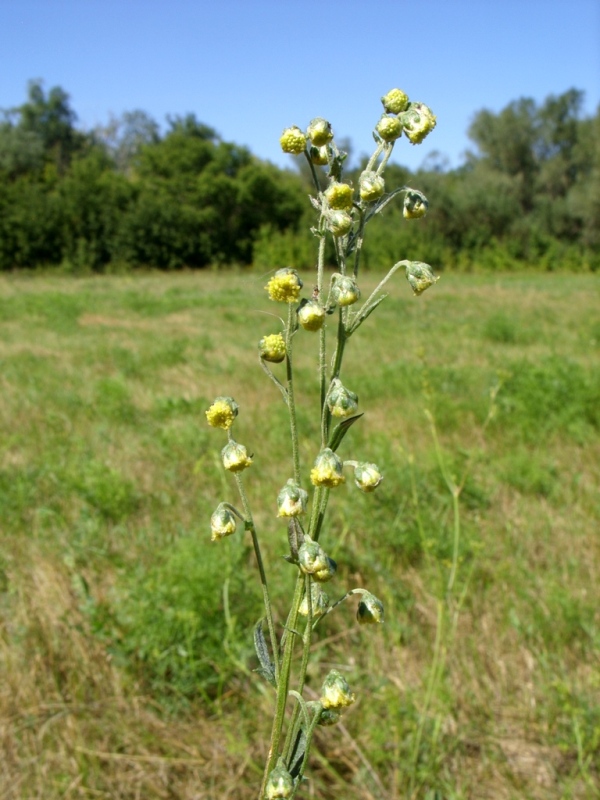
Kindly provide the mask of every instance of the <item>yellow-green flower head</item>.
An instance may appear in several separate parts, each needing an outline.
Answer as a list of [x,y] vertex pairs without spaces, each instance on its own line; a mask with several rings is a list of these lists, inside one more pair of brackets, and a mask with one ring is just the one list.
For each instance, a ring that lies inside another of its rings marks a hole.
[[279,493],[277,499],[278,517],[296,517],[306,512],[308,497],[308,493],[297,484],[295,480],[289,479],[286,484]]
[[277,765],[270,773],[266,784],[264,797],[268,800],[285,800],[292,797],[294,792],[294,780],[286,768],[283,759],[279,758]]
[[332,288],[332,298],[336,304],[343,307],[351,305],[355,303],[359,300],[361,295],[360,290],[355,280],[349,276],[336,275]]
[[383,479],[383,477],[376,464],[361,462],[355,467],[354,476],[356,486],[364,492],[369,493],[374,491],[379,486]]
[[408,138],[412,144],[420,144],[425,138],[436,126],[436,117],[427,106],[421,103],[410,103],[408,109],[402,114],[401,123]]
[[435,277],[430,266],[424,262],[412,261],[406,268],[406,277],[415,295],[420,295],[428,288],[438,281],[440,277]]
[[[317,618],[323,615],[327,610],[329,606],[329,598],[328,596],[318,583],[311,583],[311,605],[313,618]],[[307,617],[309,612],[308,601],[308,597],[306,593],[299,608],[298,614]]]
[[236,532],[236,517],[229,508],[222,502],[211,516],[211,541],[219,540]]
[[298,126],[292,126],[284,130],[280,138],[280,144],[283,152],[295,155],[298,155],[304,152],[307,142],[306,136]]
[[339,210],[333,210],[327,214],[327,226],[334,237],[338,238],[346,235],[351,231],[353,223],[352,216],[347,211]]
[[228,470],[232,472],[241,472],[252,464],[252,458],[248,455],[246,447],[232,440],[221,450],[223,466]]
[[231,397],[217,397],[209,409],[205,412],[209,425],[227,430],[231,427],[238,412],[238,405]]
[[365,171],[360,175],[359,182],[359,192],[361,200],[365,202],[372,202],[378,199],[384,194],[385,188],[385,182],[382,176],[378,175],[375,171]]
[[327,564],[321,569],[315,571],[312,576],[314,580],[323,583],[328,581],[332,579],[336,572],[337,568],[337,564],[334,560],[327,556]]
[[340,710],[334,709],[323,709],[320,714],[317,724],[323,726],[331,726],[339,722],[341,718],[342,714]]
[[347,210],[352,208],[354,190],[349,184],[333,181],[328,187],[324,193],[325,198],[330,208],[337,210]]
[[402,124],[397,116],[390,116],[383,114],[376,126],[376,131],[385,142],[392,142],[398,139],[402,134]]
[[350,416],[358,411],[358,396],[354,393],[344,387],[341,381],[337,378],[332,381],[331,387],[327,396],[327,404],[332,416],[341,418]]
[[350,691],[350,688],[344,676],[337,670],[334,669],[330,671],[323,684],[322,689],[321,703],[324,709],[341,709],[349,706],[355,702],[355,694]]
[[323,486],[329,488],[333,488],[345,482],[345,478],[343,474],[343,464],[340,458],[329,448],[324,448],[319,454],[316,459],[310,474],[311,482],[316,486]]
[[325,308],[314,300],[309,300],[297,311],[298,322],[305,330],[313,332],[320,330],[324,323],[326,314]]
[[298,551],[298,563],[301,570],[304,574],[312,575],[316,572],[327,568],[328,564],[328,556],[318,542],[312,540],[310,536],[306,535],[303,542]]
[[428,202],[426,198],[421,192],[414,190],[409,190],[405,196],[403,207],[403,216],[407,219],[417,219],[425,216],[428,210]]
[[384,607],[381,601],[372,594],[367,592],[362,595],[357,611],[357,620],[361,625],[368,624],[382,624],[384,621]]
[[333,133],[330,123],[326,120],[322,118],[314,118],[309,124],[306,132],[313,145],[320,147],[328,144],[333,138]]
[[311,161],[314,165],[322,166],[326,166],[329,162],[329,150],[327,146],[318,147],[314,146],[311,146],[309,152],[309,157]]
[[394,88],[381,98],[385,112],[388,113],[398,114],[406,110],[409,100],[408,96],[401,90],[397,88]]
[[291,268],[283,268],[276,271],[265,288],[268,292],[270,299],[274,301],[290,303],[294,303],[298,301],[301,289],[303,284],[295,270]]
[[286,347],[284,338],[280,333],[263,336],[259,342],[259,357],[265,361],[275,363],[280,363],[285,359],[286,353]]

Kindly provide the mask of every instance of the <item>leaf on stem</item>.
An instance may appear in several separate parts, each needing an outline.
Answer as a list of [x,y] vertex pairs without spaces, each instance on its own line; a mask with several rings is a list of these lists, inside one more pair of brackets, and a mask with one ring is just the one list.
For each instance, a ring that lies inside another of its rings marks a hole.
[[271,660],[263,629],[264,617],[255,625],[254,632],[254,638],[255,650],[261,666],[255,670],[259,674],[269,682],[273,686],[276,688],[275,666]]
[[331,435],[327,446],[333,451],[335,452],[341,443],[347,432],[352,425],[364,415],[363,413],[359,414],[344,420],[336,426]]

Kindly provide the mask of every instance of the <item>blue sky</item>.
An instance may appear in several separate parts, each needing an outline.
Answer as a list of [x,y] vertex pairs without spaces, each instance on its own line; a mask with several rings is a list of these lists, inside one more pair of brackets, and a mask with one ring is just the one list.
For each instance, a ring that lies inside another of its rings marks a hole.
[[419,147],[402,140],[395,150],[395,160],[416,169],[433,149],[447,156],[450,167],[458,166],[469,143],[466,131],[475,112],[484,107],[496,112],[523,95],[538,101],[576,86],[586,92],[585,113],[592,114],[600,103],[600,0],[405,0],[293,2],[286,0],[90,0],[0,0],[0,109],[23,103],[28,79],[42,78],[47,89],[58,84],[69,93],[81,127],[90,128],[128,110],[143,109],[163,124],[166,116],[193,112],[203,122],[215,128],[224,139],[246,145],[258,156],[289,167],[293,158],[279,152],[278,139],[282,129],[291,123],[304,127],[315,115],[329,118],[337,135],[350,137],[356,157],[373,149],[371,132],[381,113],[380,96],[397,85],[413,99],[427,103],[438,116],[438,127]]

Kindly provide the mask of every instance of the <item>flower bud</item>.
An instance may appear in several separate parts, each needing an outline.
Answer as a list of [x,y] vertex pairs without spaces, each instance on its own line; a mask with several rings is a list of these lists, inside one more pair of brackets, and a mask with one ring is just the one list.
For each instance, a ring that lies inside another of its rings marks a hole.
[[398,114],[404,111],[408,105],[408,97],[401,89],[394,88],[381,98],[385,112],[388,113]]
[[292,777],[286,768],[283,759],[280,757],[276,766],[270,773],[266,784],[264,797],[268,800],[285,800],[292,797],[294,792],[294,782]]
[[352,305],[360,299],[361,293],[355,280],[348,276],[336,275],[332,288],[332,297],[335,303],[342,307]]
[[301,289],[303,284],[295,270],[291,268],[283,268],[276,271],[265,288],[268,292],[270,299],[274,301],[290,303],[294,303],[298,301]]
[[403,216],[407,219],[417,219],[425,216],[428,210],[428,201],[422,193],[414,190],[409,190],[405,196],[403,207]]
[[301,154],[305,149],[307,141],[304,133],[296,126],[292,126],[284,130],[280,138],[280,144],[283,152],[295,155]]
[[310,474],[311,482],[316,486],[321,486],[333,488],[345,482],[345,478],[343,474],[343,464],[340,458],[329,448],[324,448],[319,454],[316,459]]
[[210,426],[217,427],[227,430],[231,427],[238,412],[238,405],[231,397],[217,397],[207,411],[205,412],[207,420]]
[[325,320],[326,313],[324,308],[316,300],[310,300],[299,309],[297,314],[299,323],[306,331],[317,331],[322,327]]
[[333,236],[338,237],[345,236],[351,231],[353,223],[352,217],[347,211],[339,210],[333,210],[327,216],[327,226]]
[[309,124],[306,132],[313,145],[320,147],[328,144],[333,139],[333,134],[330,123],[326,120],[322,118],[314,118]]
[[329,673],[323,684],[321,702],[324,709],[340,709],[348,706],[355,702],[355,694],[350,692],[350,688],[344,676],[337,670],[333,669]]
[[331,387],[327,396],[327,404],[333,417],[346,417],[355,413],[358,408],[358,398],[356,394],[345,388],[340,380],[336,378],[332,382]]
[[319,544],[306,535],[303,543],[298,550],[298,561],[301,571],[305,574],[313,575],[317,571],[328,568],[328,556]]
[[384,194],[385,188],[385,182],[383,178],[374,171],[364,171],[359,178],[359,192],[361,200],[365,202],[372,202],[378,199]]
[[309,156],[310,160],[314,165],[321,166],[326,166],[329,162],[329,152],[327,146],[319,147],[311,146],[309,152]]
[[308,493],[299,486],[293,479],[289,479],[286,485],[282,488],[277,497],[278,517],[295,517],[305,513],[308,499]]
[[402,134],[402,124],[398,118],[394,116],[388,116],[383,114],[376,126],[376,130],[377,132],[385,142],[392,142],[398,139]]
[[369,624],[380,624],[384,622],[384,608],[382,602],[371,593],[365,592],[361,597],[357,611],[356,617],[360,625]]
[[[328,596],[318,583],[311,583],[311,605],[313,618],[317,618],[321,616],[327,611],[329,604],[329,598]],[[309,611],[308,604],[308,596],[305,594],[298,611],[299,614],[306,617]]]
[[325,191],[324,195],[330,208],[337,210],[347,210],[352,207],[353,199],[353,188],[348,184],[333,181]]
[[327,557],[327,562],[324,567],[315,571],[312,576],[314,580],[320,583],[327,582],[333,578],[337,570],[337,563],[329,557]]
[[408,138],[412,144],[420,144],[424,139],[436,126],[436,117],[427,106],[421,103],[410,103],[408,108],[401,116],[401,123]]
[[232,472],[240,472],[252,464],[252,458],[248,456],[246,447],[232,440],[221,450],[223,466],[228,470]]
[[375,464],[364,462],[360,462],[355,468],[354,476],[356,486],[364,492],[369,493],[373,491],[382,482],[383,477],[378,468]]
[[235,533],[237,525],[236,518],[232,511],[223,503],[220,503],[211,516],[211,541],[215,541]]
[[280,363],[285,359],[286,353],[286,348],[285,341],[282,335],[279,333],[262,337],[259,342],[259,352],[260,358],[266,361],[274,363]]
[[435,277],[430,266],[424,262],[412,261],[406,268],[406,277],[413,290],[413,293],[417,296],[421,294],[428,288],[439,280],[439,277]]

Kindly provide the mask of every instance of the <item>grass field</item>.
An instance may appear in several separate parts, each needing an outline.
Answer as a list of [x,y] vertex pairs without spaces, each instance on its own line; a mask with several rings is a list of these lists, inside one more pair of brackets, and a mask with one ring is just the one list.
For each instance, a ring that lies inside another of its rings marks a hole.
[[[219,464],[222,436],[207,427],[203,413],[216,394],[233,395],[242,407],[235,435],[255,453],[247,484],[281,620],[294,575],[284,560],[285,530],[275,517],[274,497],[291,472],[282,399],[257,365],[256,341],[279,328],[259,274],[207,273],[69,279],[21,276],[0,278],[0,797],[7,800],[75,798],[255,798],[267,747],[273,697],[255,673],[251,628],[262,612],[251,547],[241,534],[211,545],[208,518],[220,500],[235,501],[234,486]],[[364,630],[346,605],[323,621],[307,691],[317,690],[329,667],[343,669],[359,699],[338,727],[320,729],[302,797],[323,799],[596,798],[600,793],[600,286],[593,275],[447,276],[418,300],[401,279],[392,284],[390,296],[348,345],[344,382],[358,393],[365,416],[343,442],[343,455],[379,463],[386,479],[374,495],[361,495],[350,486],[336,490],[324,541],[339,565],[332,594],[363,584],[383,599],[387,624]],[[300,332],[296,353],[302,468],[309,469],[318,447],[316,338]],[[453,523],[452,482],[460,484],[460,531]],[[446,591],[456,552],[453,593]]]

